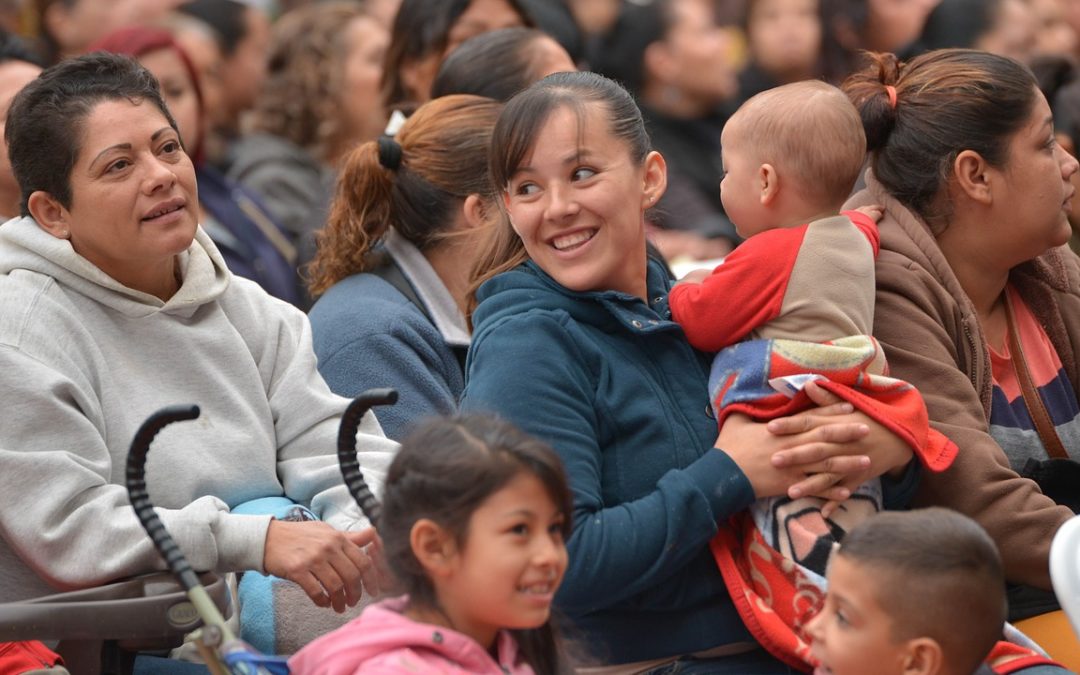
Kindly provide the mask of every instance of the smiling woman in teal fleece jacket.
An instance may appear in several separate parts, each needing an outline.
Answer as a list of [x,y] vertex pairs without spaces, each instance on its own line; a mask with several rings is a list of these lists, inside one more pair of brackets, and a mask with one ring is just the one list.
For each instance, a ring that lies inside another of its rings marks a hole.
[[[574,501],[569,567],[555,602],[574,624],[570,630],[600,661],[646,669],[704,655],[711,673],[785,673],[791,671],[757,649],[736,611],[707,546],[719,523],[761,496],[782,494],[797,484],[817,493],[844,476],[833,473],[807,479],[805,473],[839,472],[853,455],[871,454],[872,464],[844,477],[859,479],[907,465],[911,452],[896,450],[877,426],[873,450],[846,422],[867,420],[857,415],[808,419],[835,442],[815,445],[837,460],[831,469],[807,455],[816,432],[778,439],[761,426],[732,418],[721,432],[723,451],[709,409],[707,356],[693,350],[666,307],[670,281],[659,263],[647,262],[643,213],[664,190],[663,158],[651,151],[634,101],[617,84],[591,73],[551,75],[510,100],[499,117],[492,140],[492,173],[509,215],[493,229],[491,245],[477,258],[488,262],[475,276],[479,283],[462,408],[493,411],[551,444],[565,463]],[[778,454],[800,463],[777,468],[770,460]]]
[[[600,647],[600,658],[628,662],[699,651],[723,644],[753,641],[732,604],[708,545],[720,522],[749,505],[755,497],[749,480],[726,452],[713,450],[717,426],[708,407],[708,356],[693,349],[667,309],[668,280],[659,262],[648,268],[648,301],[615,291],[577,293],[563,288],[531,261],[485,283],[479,290],[463,408],[492,410],[555,446],[566,467],[575,499],[570,564],[557,599],[559,608],[586,637],[585,644]],[[914,487],[912,471],[903,485],[891,484],[889,503],[906,503]]]

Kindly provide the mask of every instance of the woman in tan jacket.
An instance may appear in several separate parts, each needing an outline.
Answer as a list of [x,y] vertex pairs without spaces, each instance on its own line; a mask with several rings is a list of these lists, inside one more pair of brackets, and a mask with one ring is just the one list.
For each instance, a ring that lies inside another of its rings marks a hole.
[[[843,86],[863,117],[871,160],[866,187],[847,206],[877,203],[885,206],[877,273],[878,289],[874,333],[884,345],[894,376],[910,381],[924,394],[933,425],[959,445],[960,453],[952,468],[940,474],[924,474],[916,503],[944,505],[970,515],[988,530],[1002,552],[1010,588],[1010,616],[1013,620],[1055,609],[1048,567],[1049,546],[1055,531],[1073,512],[1063,505],[1080,497],[1080,480],[1050,498],[1031,477],[1080,469],[1072,462],[1047,463],[1057,445],[1073,460],[1080,458],[1080,407],[1077,402],[1080,379],[1080,260],[1064,246],[1071,234],[1067,218],[1073,194],[1069,179],[1078,169],[1077,160],[1055,144],[1050,109],[1028,68],[1011,59],[971,50],[941,50],[901,64],[892,55],[878,54],[864,71],[854,74]],[[1022,395],[1025,379],[1036,396]],[[1049,418],[1041,430],[1033,420]]]

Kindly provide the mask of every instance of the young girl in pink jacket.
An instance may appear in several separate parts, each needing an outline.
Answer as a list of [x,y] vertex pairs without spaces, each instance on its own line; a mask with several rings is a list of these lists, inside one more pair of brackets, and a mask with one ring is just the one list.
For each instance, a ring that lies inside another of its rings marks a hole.
[[571,672],[559,653],[549,617],[552,601],[568,563],[564,539],[570,532],[571,497],[559,459],[547,446],[504,422],[478,415],[434,420],[407,437],[388,471],[378,531],[382,538],[386,561],[406,594],[371,605],[357,619],[309,644],[289,660],[290,670],[297,675],[391,674],[400,673],[523,675]]

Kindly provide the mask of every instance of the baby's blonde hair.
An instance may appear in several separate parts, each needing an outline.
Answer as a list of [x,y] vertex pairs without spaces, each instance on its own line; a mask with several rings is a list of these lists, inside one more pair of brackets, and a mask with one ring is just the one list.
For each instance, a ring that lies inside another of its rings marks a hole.
[[848,98],[836,87],[821,81],[808,80],[781,86],[759,93],[744,103],[729,120],[725,128],[724,143],[730,146],[737,145],[754,156],[759,162],[773,165],[781,176],[793,176],[801,196],[828,210],[837,210],[850,195],[864,163],[866,152],[866,139],[859,114]]

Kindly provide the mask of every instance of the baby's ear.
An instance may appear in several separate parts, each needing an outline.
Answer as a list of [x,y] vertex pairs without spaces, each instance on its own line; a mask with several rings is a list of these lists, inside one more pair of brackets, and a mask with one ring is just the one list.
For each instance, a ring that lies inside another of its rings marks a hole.
[[939,675],[944,672],[944,655],[940,644],[934,639],[927,637],[920,637],[908,641],[904,646],[903,675]]
[[410,544],[414,555],[428,574],[434,576],[446,576],[452,569],[452,563],[456,554],[456,543],[453,536],[437,523],[429,519],[424,518],[415,522],[410,532]]
[[760,203],[764,206],[768,206],[772,204],[778,196],[780,188],[780,177],[777,171],[773,165],[766,163],[760,166],[758,170],[760,197]]

